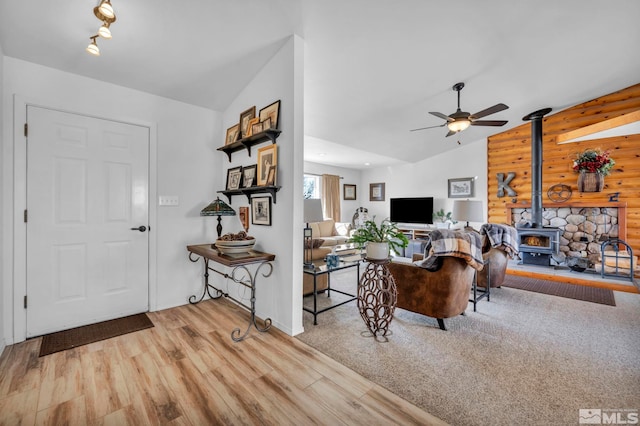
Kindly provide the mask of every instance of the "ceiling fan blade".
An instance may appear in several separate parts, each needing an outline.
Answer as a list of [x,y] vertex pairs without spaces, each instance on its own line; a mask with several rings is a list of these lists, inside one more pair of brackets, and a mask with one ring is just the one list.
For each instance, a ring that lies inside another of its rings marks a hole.
[[441,125],[439,125],[426,127],[414,129],[409,130],[411,131],[411,132],[423,130],[428,129],[440,127],[443,127],[447,124],[445,123]]
[[502,103],[500,103],[495,105],[484,110],[478,112],[468,117],[472,120],[473,120],[481,118],[501,111],[508,109],[508,106]]
[[509,121],[505,120],[480,120],[478,121],[473,121],[469,124],[479,126],[502,126],[504,125]]
[[460,132],[449,131],[446,135],[446,137],[459,133]]
[[435,116],[443,119],[447,121],[454,121],[454,119],[446,115],[439,112],[428,112],[431,114]]

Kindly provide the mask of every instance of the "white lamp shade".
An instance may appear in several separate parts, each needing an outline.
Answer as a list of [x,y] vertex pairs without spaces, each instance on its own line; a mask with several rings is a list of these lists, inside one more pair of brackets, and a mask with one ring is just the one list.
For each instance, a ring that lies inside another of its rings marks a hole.
[[99,28],[98,33],[100,36],[106,39],[110,39],[113,37],[112,36],[111,32],[107,23],[105,23]]
[[447,126],[450,131],[454,132],[458,132],[462,131],[466,129],[470,126],[470,121],[465,119],[459,119],[461,120],[456,120],[452,122],[447,123]]
[[322,204],[320,199],[304,199],[304,222],[308,223],[315,222],[320,222],[324,220],[322,208]]
[[102,15],[108,18],[114,18],[115,16],[114,10],[108,0],[102,0],[101,4],[99,6],[99,10]]
[[100,56],[100,51],[97,45],[94,41],[87,46],[86,51],[91,54],[96,56]]
[[484,214],[483,210],[482,201],[476,200],[455,200],[453,207],[452,216],[455,220],[459,221],[474,222],[483,222],[484,218]]

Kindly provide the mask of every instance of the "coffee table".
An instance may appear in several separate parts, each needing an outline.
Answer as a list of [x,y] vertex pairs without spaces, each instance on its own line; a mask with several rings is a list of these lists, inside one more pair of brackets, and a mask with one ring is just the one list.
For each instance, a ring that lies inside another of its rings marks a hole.
[[349,257],[354,256],[354,260],[341,260],[338,266],[334,267],[328,267],[327,264],[320,260],[313,262],[313,268],[303,268],[303,274],[313,275],[313,310],[303,306],[303,310],[314,315],[314,325],[317,325],[317,316],[321,313],[345,304],[357,299],[357,295],[334,289],[332,291],[348,296],[348,299],[318,310],[317,301],[318,292],[317,287],[317,278],[322,275],[327,275],[327,290],[326,288],[327,297],[330,297],[331,290],[331,273],[341,270],[352,268],[356,268],[356,285],[360,276],[360,265],[362,261],[362,256],[350,254]]

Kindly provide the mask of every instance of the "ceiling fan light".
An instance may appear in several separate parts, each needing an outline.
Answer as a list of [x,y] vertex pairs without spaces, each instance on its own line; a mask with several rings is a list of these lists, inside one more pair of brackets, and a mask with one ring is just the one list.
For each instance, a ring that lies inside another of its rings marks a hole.
[[115,14],[113,8],[110,3],[110,0],[102,0],[99,6],[98,7],[99,12],[103,15],[108,18],[114,18]]
[[452,122],[447,123],[448,129],[453,132],[458,132],[462,131],[466,129],[470,126],[471,122],[469,120],[465,119],[459,119]]
[[101,37],[102,37],[106,39],[111,39],[112,37],[111,31],[110,31],[109,27],[109,23],[106,22],[99,28],[98,33]]
[[92,38],[91,36],[92,42],[87,46],[86,51],[89,53],[95,56],[100,56],[100,51],[98,47],[96,41],[96,37],[98,36],[93,36]]

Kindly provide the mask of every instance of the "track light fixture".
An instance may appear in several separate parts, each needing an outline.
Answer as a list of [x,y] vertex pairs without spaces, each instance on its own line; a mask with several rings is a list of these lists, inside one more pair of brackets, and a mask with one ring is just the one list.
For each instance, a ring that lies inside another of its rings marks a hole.
[[100,51],[98,47],[96,41],[96,37],[97,39],[98,35],[95,35],[89,38],[93,41],[87,46],[86,51],[89,53],[95,56],[100,56]]
[[90,37],[93,41],[89,45],[86,50],[93,55],[99,56],[100,52],[95,39],[99,36],[106,39],[111,39],[112,35],[110,29],[110,25],[117,20],[112,6],[110,0],[101,0],[98,6],[94,7],[93,11],[95,16],[102,22],[102,26],[98,30],[97,35]]

